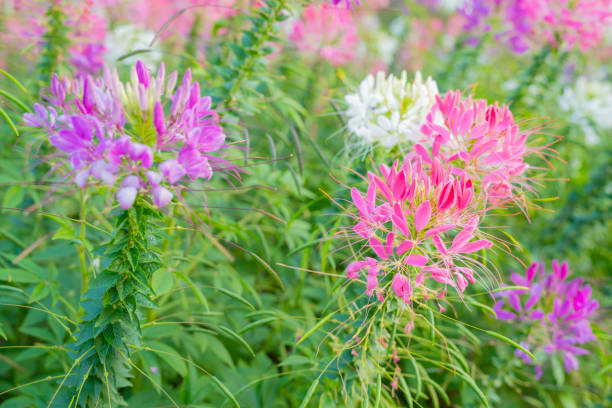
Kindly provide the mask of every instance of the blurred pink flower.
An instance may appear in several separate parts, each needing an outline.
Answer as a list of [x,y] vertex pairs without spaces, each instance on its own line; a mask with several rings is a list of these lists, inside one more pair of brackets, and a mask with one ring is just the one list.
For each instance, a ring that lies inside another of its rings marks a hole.
[[289,38],[294,42],[296,47],[299,51],[320,57],[337,66],[344,65],[354,58],[354,50],[359,40],[356,26],[350,11],[344,8],[326,4],[320,5],[309,5],[305,8],[301,19],[295,22],[292,32]]

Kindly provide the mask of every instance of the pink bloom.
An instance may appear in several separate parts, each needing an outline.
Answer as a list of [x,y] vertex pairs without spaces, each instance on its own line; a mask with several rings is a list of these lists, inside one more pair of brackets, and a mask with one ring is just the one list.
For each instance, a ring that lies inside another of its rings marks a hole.
[[524,160],[527,155],[534,153],[536,149],[528,147],[527,140],[534,130],[520,130],[507,106],[494,104],[490,105],[484,100],[473,100],[470,96],[463,98],[459,90],[449,92],[442,97],[436,96],[436,102],[422,129],[425,136],[423,146],[417,145],[415,150],[427,163],[438,159],[451,163],[458,168],[454,172],[462,178],[451,186],[446,186],[446,191],[440,197],[440,204],[450,203],[452,199],[459,199],[459,207],[467,206],[474,199],[472,189],[472,180],[476,180],[481,184],[487,200],[497,204],[510,200],[521,203],[522,199],[519,191],[530,190],[525,173],[530,168]]
[[392,283],[392,287],[396,295],[406,303],[409,303],[413,293],[410,284],[409,280],[403,275],[399,273],[394,275]]
[[301,19],[295,23],[289,39],[293,41],[298,51],[316,55],[337,66],[344,65],[354,58],[354,49],[358,42],[357,29],[349,10],[327,4],[309,5],[305,8]]

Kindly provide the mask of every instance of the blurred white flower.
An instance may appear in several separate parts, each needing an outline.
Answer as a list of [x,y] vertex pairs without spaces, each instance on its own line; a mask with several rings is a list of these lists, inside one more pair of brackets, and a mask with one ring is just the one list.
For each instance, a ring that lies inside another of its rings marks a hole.
[[350,94],[345,96],[345,101],[347,105],[346,114],[348,118],[347,126],[357,147],[368,149],[375,144],[380,144],[384,147],[389,148],[401,143],[416,142],[421,137],[420,129],[433,105],[438,91],[437,84],[430,77],[424,82],[420,72],[416,72],[413,82],[408,82],[407,73],[403,71],[400,78],[390,75],[386,78],[385,73],[381,71],[376,76],[368,75],[360,85],[358,93]]
[[570,113],[570,121],[581,127],[585,137],[585,143],[592,145],[598,143],[600,139],[597,133],[597,129],[612,129],[612,83],[595,80],[590,80],[585,77],[580,77],[573,86],[565,88],[563,93],[558,101],[559,105],[562,110]]
[[[113,64],[117,64],[117,59],[130,53],[136,51],[149,49],[149,45],[156,35],[153,31],[145,29],[129,24],[124,24],[117,27],[113,30],[107,33],[105,41],[106,56],[107,60]],[[142,60],[147,67],[156,66],[160,61],[162,56],[156,46],[153,46],[151,51],[136,54],[133,58]],[[129,64],[134,63],[130,57],[120,61]]]

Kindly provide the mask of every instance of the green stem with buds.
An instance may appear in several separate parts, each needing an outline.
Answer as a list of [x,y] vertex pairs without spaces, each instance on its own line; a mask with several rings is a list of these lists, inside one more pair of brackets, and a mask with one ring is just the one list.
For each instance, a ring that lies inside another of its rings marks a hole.
[[141,345],[141,329],[142,309],[156,307],[152,300],[154,292],[150,285],[152,274],[162,265],[160,252],[157,248],[160,241],[160,230],[157,222],[161,216],[145,199],[138,197],[133,207],[120,213],[116,220],[116,229],[111,240],[101,249],[103,270],[96,278],[89,289],[83,296],[81,304],[85,314],[81,319],[75,341],[72,346],[75,360],[71,375],[65,381],[63,389],[49,406],[75,407],[82,406],[112,406],[125,405],[119,389],[130,386],[131,370],[128,359],[134,346]]
[[43,36],[42,49],[42,53],[38,67],[40,84],[49,84],[53,73],[60,73],[60,66],[66,50],[69,44],[69,40],[67,36],[69,29],[65,22],[68,19],[62,9],[62,5],[60,1],[52,1],[48,8],[46,13],[47,23],[47,30]]
[[232,64],[236,67],[228,71],[229,76],[227,79],[228,93],[224,104],[229,107],[235,107],[240,90],[244,86],[244,82],[249,80],[252,76],[256,64],[267,54],[264,49],[266,44],[272,39],[275,29],[275,24],[283,19],[283,12],[286,8],[286,0],[267,0],[265,8],[260,11],[258,16],[251,17],[253,28],[249,31],[244,31],[241,45],[233,44],[232,50],[236,55],[236,59]]

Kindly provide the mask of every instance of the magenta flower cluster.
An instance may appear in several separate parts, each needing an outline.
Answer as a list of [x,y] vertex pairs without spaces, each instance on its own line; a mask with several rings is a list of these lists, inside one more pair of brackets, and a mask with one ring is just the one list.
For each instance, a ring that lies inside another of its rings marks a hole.
[[84,188],[90,184],[101,184],[115,189],[117,201],[122,208],[126,209],[132,206],[138,194],[150,194],[156,206],[163,207],[171,201],[174,191],[180,196],[179,182],[186,180],[210,180],[215,170],[237,170],[217,155],[227,147],[225,134],[219,123],[218,113],[211,107],[211,97],[201,95],[199,83],[193,82],[189,69],[178,86],[176,71],[166,77],[163,62],[159,67],[156,76],[152,76],[141,61],[132,68],[130,82],[120,82],[117,72],[105,67],[103,78],[79,77],[75,79],[60,79],[55,75],[51,81],[50,94],[44,103],[35,104],[33,113],[26,113],[23,118],[28,126],[43,131],[46,139],[60,152],[52,157],[61,159],[55,168],[68,167],[68,177],[72,177],[79,187]]
[[487,30],[491,29],[490,24],[492,17],[498,17],[503,21],[502,26],[494,33],[498,39],[505,43],[515,52],[522,53],[535,46],[541,46],[543,41],[555,47],[563,45],[569,48],[577,46],[583,51],[591,48],[600,43],[606,29],[612,21],[612,0],[467,0],[460,10],[466,19],[466,29]]
[[[544,264],[536,262],[529,267],[524,276],[515,273],[511,274],[511,281],[516,285],[525,287],[527,289],[512,289],[495,294],[501,298],[494,304],[494,310],[498,319],[526,325],[529,331],[526,340],[520,343],[524,348],[533,352],[542,351],[543,355],[562,354],[565,370],[569,372],[578,369],[577,355],[588,354],[588,350],[579,346],[595,340],[589,321],[599,306],[598,301],[591,298],[591,287],[587,284],[583,284],[582,278],[568,280],[568,264],[552,261],[552,273],[545,273]],[[518,348],[514,354],[529,365],[533,360],[525,353]],[[536,378],[542,376],[542,363],[540,358],[535,366]]]
[[[421,129],[421,135],[407,153],[403,162],[396,161],[391,167],[379,165],[380,174],[367,173],[368,188],[365,196],[356,188],[351,189],[352,202],[358,212],[348,213],[356,222],[352,230],[365,252],[347,266],[347,278],[358,279],[362,271],[366,281],[366,294],[383,301],[390,289],[409,306],[414,299],[444,299],[447,287],[454,288],[461,296],[467,287],[490,274],[478,254],[495,244],[480,229],[482,221],[489,211],[514,203],[525,207],[525,192],[530,190],[529,167],[524,158],[532,154],[542,154],[543,148],[528,146],[528,138],[534,133],[534,129],[520,129],[508,107],[467,96],[456,90],[437,97]],[[372,251],[376,257],[362,257]]]

